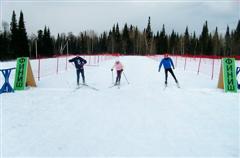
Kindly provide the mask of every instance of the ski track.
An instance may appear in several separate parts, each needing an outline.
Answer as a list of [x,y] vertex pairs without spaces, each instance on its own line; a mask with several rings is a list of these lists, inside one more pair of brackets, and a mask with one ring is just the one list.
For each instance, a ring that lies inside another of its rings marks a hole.
[[10,157],[19,156],[23,157],[27,156],[34,157],[45,156],[52,157],[59,156],[135,156],[139,157],[162,156],[176,156],[193,157],[200,156],[205,157],[210,156],[239,157],[239,94],[225,93],[221,90],[216,88],[218,79],[210,80],[208,76],[178,69],[174,70],[181,88],[177,87],[170,73],[168,86],[164,91],[164,70],[158,73],[158,62],[144,57],[120,57],[125,68],[124,72],[130,83],[129,85],[122,75],[120,90],[116,87],[109,88],[112,84],[111,68],[115,60],[103,62],[99,67],[85,67],[85,73],[87,84],[98,89],[99,92],[84,86],[74,91],[76,87],[76,75],[73,65],[68,71],[43,78],[37,83],[38,87],[10,94],[2,94],[3,126],[3,156]]

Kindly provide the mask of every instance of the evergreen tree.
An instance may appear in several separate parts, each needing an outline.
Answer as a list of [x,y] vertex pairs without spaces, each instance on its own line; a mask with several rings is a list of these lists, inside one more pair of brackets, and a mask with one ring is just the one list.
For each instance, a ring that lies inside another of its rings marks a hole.
[[152,40],[153,37],[153,34],[151,28],[151,19],[149,16],[148,21],[148,22],[146,30],[146,40],[148,53],[152,53],[150,52],[151,50],[153,38]]
[[184,54],[190,54],[190,38],[188,30],[188,28],[187,26],[184,34],[184,45],[183,43],[184,49]]
[[206,21],[203,27],[202,32],[200,36],[200,40],[201,54],[207,54],[208,50],[208,37],[209,39],[208,26],[207,21]]
[[40,30],[38,31],[37,46],[38,57],[44,56],[45,55],[44,52],[44,43],[43,36],[43,32],[44,31]]
[[161,50],[161,45],[160,41],[161,43],[160,38],[160,34],[158,30],[157,33],[155,37],[154,38],[156,46],[155,45],[156,49],[156,53],[159,54],[160,54]]
[[233,41],[233,50],[232,51],[233,55],[239,55],[240,53],[240,21],[239,19],[235,32],[234,30]]
[[18,28],[18,41],[17,39],[18,43],[17,45],[18,47],[18,55],[20,56],[24,56],[28,57],[29,55],[29,49],[28,40],[27,33],[25,28],[24,17],[22,11],[20,13]]
[[207,51],[207,55],[212,55],[213,49],[212,35],[210,33],[208,39]]
[[134,53],[139,54],[140,53],[139,44],[139,32],[137,27],[135,27],[134,32]]
[[104,30],[101,41],[101,52],[107,52],[107,34]]
[[198,41],[196,37],[196,35],[195,30],[191,39],[190,40],[191,45],[190,43],[191,46],[190,47],[190,53],[194,55],[197,55]]
[[129,30],[129,39],[128,50],[129,54],[133,54],[134,52],[134,28],[131,24]]
[[116,25],[116,29],[114,37],[115,37],[114,42],[115,40],[115,44],[116,52],[121,52],[121,36],[118,23]]
[[13,54],[14,59],[16,56],[17,58],[18,48],[18,27],[16,17],[15,11],[13,11],[12,16],[12,20],[10,25],[11,25],[10,29],[11,33],[11,50]]
[[116,45],[115,42],[116,44],[115,38],[116,30],[115,29],[115,25],[113,25],[111,37],[112,50],[112,54],[114,52],[115,53],[116,49]]
[[45,33],[46,39],[45,43],[46,51],[48,56],[52,56],[54,54],[54,50],[53,39],[52,40],[50,30],[48,27],[46,30],[46,35]]
[[170,36],[169,43],[169,51],[173,54],[175,54],[176,50],[177,42],[177,37],[173,29],[172,32]]
[[165,32],[165,27],[163,23],[162,32],[161,30],[159,38],[160,50],[160,54],[167,53],[168,49],[168,41],[167,36]]
[[127,22],[124,26],[124,27],[122,35],[122,48],[123,54],[127,54],[129,50],[130,39],[129,36],[129,29],[127,25]]
[[227,26],[227,28],[225,36],[225,55],[230,56],[231,54],[231,40],[229,26]]
[[218,32],[218,28],[216,26],[215,32],[213,36],[213,40],[212,38],[213,42],[213,55],[221,55],[219,54],[220,52],[220,44]]
[[113,44],[112,40],[113,42],[112,37],[112,31],[110,30],[108,34],[107,43],[107,50],[108,52],[112,52],[113,53],[114,52],[114,48]]

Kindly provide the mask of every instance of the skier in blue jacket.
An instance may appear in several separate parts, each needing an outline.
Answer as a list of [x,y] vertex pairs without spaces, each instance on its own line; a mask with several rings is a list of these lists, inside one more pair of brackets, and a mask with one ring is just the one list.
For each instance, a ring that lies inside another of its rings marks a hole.
[[69,60],[69,62],[74,62],[76,68],[77,80],[77,85],[79,85],[79,81],[80,73],[81,73],[83,84],[85,84],[85,79],[84,70],[83,66],[87,63],[87,61],[79,56],[77,56]]
[[169,72],[170,72],[178,86],[179,86],[178,84],[178,80],[176,78],[172,69],[172,68],[175,69],[174,66],[172,59],[169,57],[168,58],[168,54],[164,54],[164,57],[161,61],[159,65],[159,67],[158,71],[159,73],[163,64],[165,71],[165,86],[167,86],[168,71]]

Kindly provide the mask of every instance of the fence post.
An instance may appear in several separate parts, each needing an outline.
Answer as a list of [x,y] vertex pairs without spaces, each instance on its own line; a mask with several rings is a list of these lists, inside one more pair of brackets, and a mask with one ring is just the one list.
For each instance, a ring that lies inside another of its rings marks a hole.
[[199,74],[201,62],[201,56],[200,58],[198,66],[198,69],[197,74]]
[[57,65],[56,72],[58,75],[58,68],[59,62],[59,58],[57,56]]
[[175,67],[177,67],[177,54],[176,56],[175,63]]
[[38,81],[40,81],[40,58],[38,58]]
[[185,57],[184,70],[186,69],[186,61],[187,57]]
[[67,70],[68,59],[68,55],[66,55],[66,63],[65,70]]
[[214,73],[214,59],[213,57],[212,66],[212,74],[211,78],[213,81]]

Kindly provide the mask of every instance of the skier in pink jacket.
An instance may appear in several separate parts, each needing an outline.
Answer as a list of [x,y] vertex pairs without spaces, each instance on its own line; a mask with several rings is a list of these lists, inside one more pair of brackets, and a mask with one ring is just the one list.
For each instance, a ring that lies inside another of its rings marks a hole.
[[117,75],[115,85],[120,85],[121,75],[123,70],[123,66],[121,62],[118,60],[117,60],[111,70],[112,72],[114,68],[115,68]]

